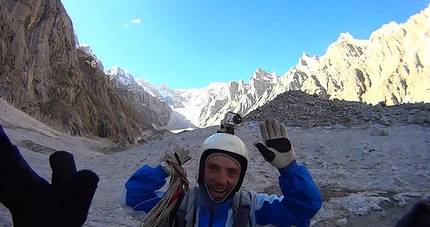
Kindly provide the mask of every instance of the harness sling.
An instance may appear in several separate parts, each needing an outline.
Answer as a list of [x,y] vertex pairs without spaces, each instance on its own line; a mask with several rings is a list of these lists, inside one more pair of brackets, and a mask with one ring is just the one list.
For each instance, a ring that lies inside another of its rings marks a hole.
[[[240,191],[233,196],[232,206],[234,222],[233,223],[233,227],[250,227],[251,223],[250,219],[251,203],[252,198],[250,192]],[[173,227],[191,227],[195,225],[196,219],[196,210],[195,199],[195,195],[197,188],[194,188],[194,190],[184,194],[180,203],[180,205],[177,209],[174,223]]]
[[234,218],[233,227],[246,227],[246,226],[250,227],[251,223],[250,219],[251,205],[251,196],[250,192],[246,191],[239,191],[239,193],[238,194],[237,192],[233,198],[233,216]]
[[[181,201],[178,201],[180,205],[175,209],[177,209],[175,219],[174,217],[174,222],[172,226],[177,227],[192,227],[195,222],[195,218],[196,206],[194,205],[195,193],[196,188],[194,188],[194,190],[190,192],[186,193],[187,192],[182,192]],[[192,213],[190,210],[193,209]]]

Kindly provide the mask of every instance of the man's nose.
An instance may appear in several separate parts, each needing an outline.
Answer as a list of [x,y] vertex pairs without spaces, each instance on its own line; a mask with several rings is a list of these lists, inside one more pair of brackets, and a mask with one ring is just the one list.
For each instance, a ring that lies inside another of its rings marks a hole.
[[227,175],[224,171],[220,171],[217,175],[215,179],[216,181],[216,183],[221,183],[223,184],[227,183]]

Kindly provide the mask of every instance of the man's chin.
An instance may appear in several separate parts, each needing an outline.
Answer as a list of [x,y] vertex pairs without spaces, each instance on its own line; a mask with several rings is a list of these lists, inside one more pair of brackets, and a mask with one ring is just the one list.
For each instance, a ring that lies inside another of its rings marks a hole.
[[212,199],[216,202],[222,202],[224,200],[228,193],[218,193],[214,191],[211,191],[211,195]]
[[224,199],[226,195],[223,196],[218,194],[214,195],[215,194],[211,194],[212,197],[215,202],[220,202]]

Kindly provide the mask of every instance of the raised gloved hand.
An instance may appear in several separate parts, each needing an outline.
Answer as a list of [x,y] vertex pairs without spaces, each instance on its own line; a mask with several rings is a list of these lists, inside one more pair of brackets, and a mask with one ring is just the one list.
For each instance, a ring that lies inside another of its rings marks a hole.
[[168,158],[174,157],[177,164],[180,166],[190,160],[191,158],[189,154],[189,150],[186,150],[182,147],[177,144],[173,146],[168,148],[165,155],[163,160],[161,163],[161,165],[166,172],[169,176],[172,175],[173,170],[172,169],[171,165],[168,163],[172,161]]
[[99,181],[98,175],[89,170],[83,170],[77,171],[72,153],[62,151],[57,151],[50,156],[49,160],[52,172],[51,184],[49,183],[32,169],[24,158],[17,147],[13,145],[0,125],[0,202],[9,209],[12,216],[14,226],[53,226],[76,227],[82,226],[87,218],[89,208]]
[[279,122],[275,119],[268,119],[264,122],[260,123],[260,129],[263,140],[265,144],[259,143],[254,143],[254,145],[259,151],[263,155],[264,159],[277,168],[280,169],[290,164],[295,158],[295,154],[294,149],[289,139],[287,134],[285,125]]

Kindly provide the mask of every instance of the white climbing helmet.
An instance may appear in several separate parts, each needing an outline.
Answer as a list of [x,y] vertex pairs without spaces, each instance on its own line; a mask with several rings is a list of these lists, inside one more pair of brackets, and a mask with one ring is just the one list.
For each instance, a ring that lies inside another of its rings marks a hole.
[[234,135],[227,133],[217,133],[210,136],[205,140],[201,146],[200,153],[198,157],[197,166],[196,182],[201,186],[205,185],[204,184],[204,166],[207,160],[210,155],[216,153],[220,153],[226,155],[231,158],[237,161],[240,165],[241,169],[239,179],[235,187],[232,191],[231,196],[241,188],[247,169],[249,161],[248,151],[243,141],[238,137]]

